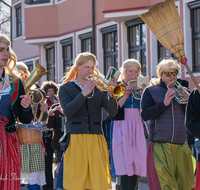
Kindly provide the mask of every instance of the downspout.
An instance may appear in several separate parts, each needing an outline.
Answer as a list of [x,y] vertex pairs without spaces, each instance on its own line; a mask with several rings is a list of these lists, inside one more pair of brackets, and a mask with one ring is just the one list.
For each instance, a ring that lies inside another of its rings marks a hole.
[[92,52],[95,56],[96,53],[95,52],[95,0],[92,0]]

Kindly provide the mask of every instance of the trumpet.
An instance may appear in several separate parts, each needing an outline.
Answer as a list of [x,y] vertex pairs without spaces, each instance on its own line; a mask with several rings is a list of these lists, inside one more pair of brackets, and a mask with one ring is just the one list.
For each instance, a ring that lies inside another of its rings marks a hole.
[[[188,99],[190,95],[190,93],[177,81],[174,81],[170,82],[167,86],[168,89],[170,89],[169,86],[173,83],[175,83],[175,87],[173,88],[175,97],[175,100],[180,104],[186,104]],[[181,96],[182,93],[184,96]],[[184,91],[184,95],[183,93]]]
[[[43,117],[44,113],[45,112],[41,112],[39,118],[39,120],[36,116],[37,112],[37,110],[39,103],[43,103],[45,102],[45,98],[42,92],[36,89],[31,89],[31,86],[38,80],[43,76],[46,75],[50,74],[49,72],[38,63],[35,61],[34,60],[35,66],[31,74],[27,80],[24,85],[25,92],[27,96],[28,96],[32,99],[31,103],[33,111],[34,116],[36,120],[41,121]],[[33,102],[34,98],[34,92],[36,92],[40,94],[41,100],[38,102]]]
[[[141,97],[141,90],[135,85],[133,85],[131,89],[131,92],[134,98],[138,100],[141,100],[141,98],[138,98],[137,95],[140,95]],[[128,81],[128,85],[130,86],[130,83],[135,82],[136,83],[137,82],[136,79],[133,78],[132,80]]]
[[61,105],[59,104],[61,103],[57,103],[53,104],[50,108],[52,110],[47,113],[50,113],[55,112],[57,110],[57,106]]
[[117,86],[109,85],[108,86],[109,81],[100,76],[96,74],[91,74],[86,77],[88,80],[95,79],[97,80],[97,84],[96,87],[101,91],[105,91],[109,92],[112,91],[112,94],[113,98],[118,99],[119,99],[124,96],[125,92],[126,92],[126,88],[125,85],[121,84],[115,85]]

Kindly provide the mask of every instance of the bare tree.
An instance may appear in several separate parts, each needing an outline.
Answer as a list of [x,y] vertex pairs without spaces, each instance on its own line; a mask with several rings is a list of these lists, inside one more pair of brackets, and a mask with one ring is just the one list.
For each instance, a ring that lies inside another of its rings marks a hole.
[[9,4],[10,6],[10,0],[0,0],[0,33],[5,34],[10,38],[11,33],[10,35],[11,28],[10,30],[11,24],[11,19],[10,15],[11,15]]

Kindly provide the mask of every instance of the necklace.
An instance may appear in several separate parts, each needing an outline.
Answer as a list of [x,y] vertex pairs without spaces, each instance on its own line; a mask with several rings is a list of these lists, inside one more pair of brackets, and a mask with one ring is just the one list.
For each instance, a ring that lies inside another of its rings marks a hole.
[[[78,78],[76,78],[74,79],[77,84],[81,87],[82,90],[83,88],[84,86],[85,88],[85,83],[84,85],[80,82],[76,79]],[[93,88],[92,95],[91,96],[87,96],[88,99],[91,99],[94,95],[94,90]]]
[[85,88],[85,84],[83,84],[76,79],[78,78],[76,78],[74,79],[77,84],[83,88],[84,86]]

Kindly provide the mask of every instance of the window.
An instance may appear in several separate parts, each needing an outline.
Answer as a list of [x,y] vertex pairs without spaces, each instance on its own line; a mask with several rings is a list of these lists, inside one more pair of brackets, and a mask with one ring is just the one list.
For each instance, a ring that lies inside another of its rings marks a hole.
[[101,32],[103,36],[103,40],[104,58],[104,74],[106,75],[107,72],[109,67],[112,66],[118,69],[118,40],[117,25],[113,25],[115,26],[108,27],[101,29]]
[[66,72],[68,72],[70,68],[73,64],[73,43],[72,38],[67,38],[69,39],[63,40],[61,42],[62,46],[62,50],[63,64],[63,73],[64,71],[63,75]]
[[92,52],[92,32],[88,32],[90,33],[83,34],[79,36],[79,37],[81,41],[81,52],[88,52],[86,51],[91,52]]
[[24,3],[27,4],[37,4],[46,3],[50,3],[50,0],[25,0]]
[[[27,66],[30,73],[32,72],[34,65],[33,66],[33,61],[27,61],[29,62],[25,62],[25,63]],[[39,63],[39,62],[38,61],[38,63]]]
[[133,58],[138,60],[141,64],[141,71],[143,75],[145,75],[147,74],[146,67],[146,27],[144,23],[141,19],[133,19],[135,20],[128,21],[125,23],[127,27],[128,35],[127,33],[128,38],[129,54],[129,58]]
[[47,80],[50,81],[55,81],[55,48],[54,44],[50,44],[45,46],[46,51],[46,55],[47,69],[51,74],[52,75],[47,75]]
[[193,56],[192,54],[193,64],[193,71],[200,71],[200,1],[194,1],[196,2],[189,3],[188,6],[191,12],[191,19],[192,37],[192,50]]
[[158,62],[165,58],[171,58],[171,57],[175,59],[177,58],[175,57],[174,54],[171,53],[163,46],[162,45],[158,40]]
[[21,8],[21,4],[19,4],[15,6],[16,16],[16,37],[18,37],[22,35],[22,17]]

